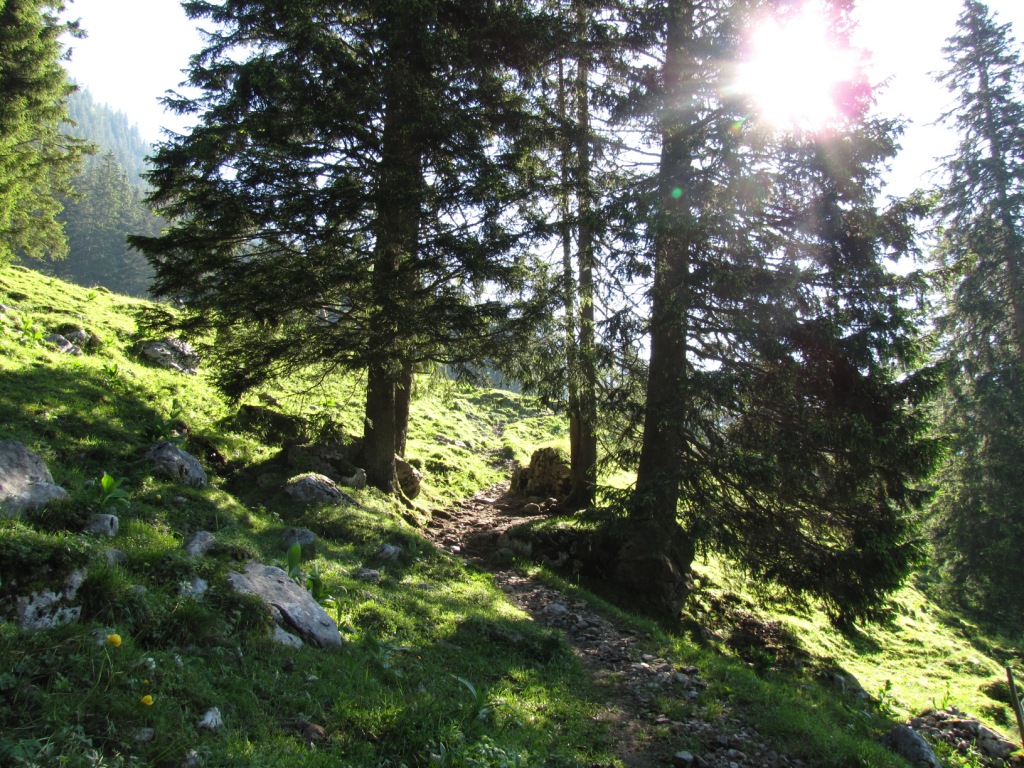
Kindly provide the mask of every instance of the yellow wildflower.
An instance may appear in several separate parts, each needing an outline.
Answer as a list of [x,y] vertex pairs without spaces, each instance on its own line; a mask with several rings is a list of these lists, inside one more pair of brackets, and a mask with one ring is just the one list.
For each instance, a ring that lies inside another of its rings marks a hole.
[[120,635],[115,633],[107,634],[106,641],[109,645],[115,647],[119,647],[122,643],[122,639]]
[[140,699],[140,702],[145,706],[152,706],[154,702],[153,696],[147,694]]

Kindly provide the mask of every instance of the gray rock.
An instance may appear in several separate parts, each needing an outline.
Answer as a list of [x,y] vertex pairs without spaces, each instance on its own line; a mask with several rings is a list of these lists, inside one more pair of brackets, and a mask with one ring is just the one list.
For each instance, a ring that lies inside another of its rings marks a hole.
[[43,460],[21,443],[13,440],[2,440],[0,444],[0,516],[16,517],[24,512],[44,507],[53,501],[68,497],[67,491],[54,483],[52,476]]
[[695,758],[693,754],[687,751],[681,751],[674,754],[672,762],[676,768],[689,768],[695,765]]
[[898,725],[882,737],[881,743],[892,751],[904,757],[916,768],[941,768],[941,765],[931,747],[923,737],[908,726],[904,725]]
[[108,514],[98,513],[89,516],[84,531],[86,533],[103,536],[113,537],[117,535],[119,528],[119,519],[116,515]]
[[367,476],[365,470],[361,468],[357,468],[354,474],[350,477],[340,479],[340,484],[347,487],[351,487],[357,489],[364,489],[367,483]]
[[352,499],[342,492],[334,482],[327,476],[316,473],[308,473],[292,477],[286,484],[285,491],[292,498],[300,503],[335,502],[344,499],[354,503]]
[[201,720],[197,724],[197,728],[202,729],[215,730],[219,728],[223,725],[223,719],[217,707],[212,707],[206,712]]
[[141,342],[136,346],[138,353],[160,366],[183,373],[194,375],[201,359],[192,347],[185,342],[175,339],[168,338],[163,340],[150,340]]
[[396,466],[396,473],[400,487],[405,496],[410,499],[416,498],[419,494],[421,489],[422,474],[417,470],[408,462],[401,458],[396,456],[395,460]]
[[295,635],[287,632],[275,623],[270,633],[270,638],[274,643],[297,649],[304,645],[303,641]]
[[194,557],[201,557],[206,555],[217,543],[213,534],[204,530],[200,530],[192,533],[183,543],[183,549],[187,555]]
[[88,332],[83,329],[77,329],[63,334],[66,339],[73,344],[80,347],[83,346],[94,346],[94,339]]
[[303,559],[308,560],[313,559],[316,555],[316,536],[312,531],[302,528],[289,528],[282,533],[282,542],[286,550],[290,549],[296,543],[300,545]]
[[200,597],[209,589],[209,585],[207,581],[198,576],[193,576],[189,582],[182,583],[179,589],[179,595],[186,597]]
[[128,562],[128,555],[123,551],[116,548],[108,548],[105,552],[105,558],[108,567],[112,568],[118,565],[122,565]]
[[190,487],[201,488],[205,487],[208,482],[207,475],[196,458],[179,448],[169,441],[161,441],[150,448],[146,455],[146,459],[151,463],[153,474],[159,477],[181,483]]
[[369,582],[377,582],[381,579],[381,575],[378,570],[361,567],[352,575],[357,579]]
[[83,354],[82,350],[63,335],[54,333],[46,336],[44,340],[57,348],[57,350],[63,354],[70,354],[74,356],[80,356]]
[[77,621],[81,613],[81,607],[71,605],[85,577],[84,570],[72,571],[59,593],[48,589],[32,593],[31,595],[18,597],[16,603],[19,628],[23,631],[35,631],[57,627]]
[[227,576],[229,582],[236,591],[257,595],[270,607],[276,610],[276,614],[285,629],[294,630],[300,637],[320,647],[341,646],[341,636],[334,621],[306,590],[294,583],[281,568],[249,562],[243,573],[229,572]]
[[133,735],[133,740],[137,743],[145,743],[153,741],[155,739],[156,733],[155,729],[150,727],[143,727],[136,730]]
[[375,554],[376,558],[384,560],[395,560],[401,553],[401,547],[385,543],[382,543],[378,548]]

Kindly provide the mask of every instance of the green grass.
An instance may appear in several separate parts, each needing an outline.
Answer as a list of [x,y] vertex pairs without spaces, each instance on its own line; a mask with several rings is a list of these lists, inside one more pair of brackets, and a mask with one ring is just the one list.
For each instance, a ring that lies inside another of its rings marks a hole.
[[[284,381],[263,393],[276,401],[277,429],[253,424],[218,395],[205,377],[162,372],[140,360],[131,349],[141,336],[133,316],[145,303],[8,267],[0,269],[0,371],[0,439],[18,439],[44,458],[71,498],[55,508],[0,522],[0,605],[9,611],[16,594],[61,581],[73,568],[85,568],[80,623],[29,635],[0,622],[0,762],[6,765],[180,766],[191,750],[209,766],[552,766],[619,765],[611,735],[599,717],[607,696],[588,677],[560,635],[541,627],[511,605],[491,577],[434,548],[409,521],[509,477],[511,465],[545,445],[566,446],[564,423],[527,397],[461,386],[436,375],[417,378],[407,456],[426,475],[415,516],[374,490],[349,491],[358,504],[299,507],[280,492],[282,438],[336,439],[360,433],[362,384],[358,377]],[[690,605],[689,627],[704,626],[719,637],[659,627],[584,592],[602,611],[635,628],[649,653],[699,667],[710,687],[694,702],[658,698],[655,715],[749,721],[777,750],[819,766],[904,766],[874,742],[892,723],[935,704],[953,703],[1009,734],[1006,706],[992,697],[1014,644],[996,641],[908,588],[893,598],[889,620],[844,635],[830,628],[822,612],[753,587],[723,560],[696,563],[701,587]],[[230,592],[225,575],[248,560],[284,564],[284,529],[306,526],[319,536],[316,558],[302,563],[304,573],[320,572],[325,608],[337,619],[345,641],[341,650],[284,649],[266,640],[269,617],[259,601]],[[151,476],[141,456],[157,436],[173,436],[207,465],[212,484],[201,490],[183,488]],[[121,481],[129,505],[116,505],[122,528],[112,541],[71,534],[100,504],[103,473]],[[739,611],[776,628],[792,648],[788,653],[730,646]],[[80,358],[60,355],[39,339],[48,332],[81,326],[102,341]],[[182,540],[200,528],[216,534],[218,544],[209,557],[194,560],[181,553]],[[854,675],[876,701],[841,693],[827,675]],[[211,706],[220,709],[225,726],[211,733],[196,725]],[[585,589],[537,567],[522,567],[569,592]],[[211,584],[201,599],[179,591],[196,576]],[[301,733],[305,722],[323,727],[326,737],[311,743]],[[383,542],[402,548],[394,561],[375,557]],[[106,551],[111,545],[125,552],[123,563],[108,565]],[[358,579],[361,567],[380,571],[379,582]],[[267,407],[256,394],[246,404]],[[678,749],[707,747],[682,741]]]

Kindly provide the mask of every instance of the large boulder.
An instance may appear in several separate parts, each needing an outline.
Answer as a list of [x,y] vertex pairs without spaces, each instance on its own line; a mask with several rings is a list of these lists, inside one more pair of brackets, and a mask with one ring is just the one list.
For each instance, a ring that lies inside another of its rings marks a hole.
[[511,482],[511,489],[513,493],[542,497],[552,496],[561,498],[567,495],[571,487],[571,478],[569,461],[561,451],[552,447],[545,447],[535,451],[531,457],[529,466],[515,469]]
[[208,482],[208,477],[197,459],[169,441],[161,441],[150,448],[146,455],[146,459],[151,463],[153,474],[157,476],[197,488],[204,488]]
[[13,440],[2,440],[0,444],[0,516],[15,517],[24,512],[44,507],[55,500],[69,496],[63,488],[55,484],[48,468],[41,458],[21,443]]
[[309,592],[298,585],[280,568],[249,562],[242,573],[228,572],[227,579],[237,592],[257,595],[269,607],[277,622],[284,630],[295,633],[308,642],[321,647],[342,646],[342,640],[336,624],[327,613],[312,597]]

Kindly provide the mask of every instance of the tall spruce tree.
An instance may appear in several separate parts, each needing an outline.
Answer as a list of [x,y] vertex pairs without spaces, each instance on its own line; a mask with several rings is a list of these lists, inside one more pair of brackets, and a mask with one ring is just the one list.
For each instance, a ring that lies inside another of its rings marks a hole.
[[77,33],[77,24],[58,20],[65,4],[59,0],[6,0],[0,7],[0,265],[21,254],[33,258],[59,258],[67,252],[65,237],[57,216],[61,210],[59,195],[68,193],[87,144],[66,135],[67,111],[66,100],[75,89],[68,81],[61,63],[64,51],[60,38],[63,33]]
[[[609,577],[643,599],[651,612],[673,617],[686,597],[689,566],[697,545],[717,545],[756,575],[821,599],[838,622],[867,616],[908,573],[918,555],[912,518],[925,496],[916,486],[929,472],[936,453],[920,406],[935,386],[931,372],[911,370],[921,359],[906,285],[884,263],[911,250],[910,204],[879,211],[874,204],[882,164],[894,153],[895,125],[868,117],[869,95],[862,83],[851,83],[846,98],[851,120],[821,134],[776,133],[762,123],[751,104],[729,87],[747,14],[756,4],[666,0],[645,8],[636,23],[654,32],[662,53],[660,72],[647,65],[639,80],[633,113],[648,127],[661,149],[657,172],[633,206],[641,215],[654,275],[650,295],[650,359],[637,479],[625,520],[616,525]],[[845,45],[846,30],[839,26],[834,44]],[[844,4],[835,3],[837,19],[842,20]]]
[[990,616],[1019,625],[1024,607],[1024,573],[1010,564],[1017,562],[1024,537],[1024,477],[1019,469],[1024,461],[1024,360],[1024,60],[1007,24],[1001,26],[983,3],[967,0],[946,50],[949,68],[941,78],[956,98],[956,107],[945,117],[961,137],[956,152],[944,162],[948,179],[940,189],[941,242],[936,252],[937,274],[947,302],[938,324],[948,383],[942,415],[951,446],[940,476],[940,491],[935,504],[935,543],[949,591],[965,605],[985,610]]
[[344,2],[193,2],[183,4],[190,16],[215,23],[207,48],[193,59],[188,82],[202,93],[195,98],[172,98],[171,107],[200,117],[197,127],[164,143],[154,155],[153,199],[174,222],[164,237],[134,239],[156,270],[155,293],[183,298],[186,310],[169,324],[192,334],[216,333],[209,354],[221,389],[236,397],[276,376],[299,369],[357,368],[368,371],[363,460],[371,484],[388,492],[395,488],[394,455],[402,449],[412,367],[421,362],[463,363],[477,358],[529,316],[526,259],[513,213],[528,186],[530,121],[523,112],[518,73],[528,69],[545,36],[524,2],[480,3],[455,0]]

